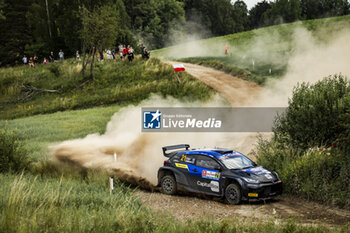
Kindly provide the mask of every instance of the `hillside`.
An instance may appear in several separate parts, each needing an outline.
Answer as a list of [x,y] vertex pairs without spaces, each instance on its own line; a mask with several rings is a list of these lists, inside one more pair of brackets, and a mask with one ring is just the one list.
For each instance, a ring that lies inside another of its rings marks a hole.
[[75,60],[71,59],[47,65],[38,65],[34,68],[19,66],[11,68],[0,68],[0,119],[10,119],[38,114],[76,109],[89,108],[97,106],[104,106],[113,104],[126,105],[138,102],[148,97],[152,93],[157,93],[163,96],[172,96],[176,98],[191,100],[204,100],[208,99],[213,91],[204,84],[185,73],[182,74],[180,83],[176,80],[171,66],[163,63],[157,59],[151,59],[147,61],[137,58],[132,62],[124,61],[97,63],[95,70],[95,78],[92,80],[83,79],[81,75],[81,64]]
[[[289,62],[293,58],[303,50],[312,50],[313,45],[321,46],[325,45],[339,37],[349,33],[350,21],[350,15],[345,16],[303,21],[293,23],[277,25],[229,35],[202,40],[196,40],[178,45],[153,51],[152,55],[170,60],[175,59],[180,61],[208,66],[221,70],[246,80],[255,82],[262,85],[269,79],[278,79],[286,74]],[[225,56],[223,51],[226,44],[229,48],[229,55]],[[197,38],[194,33],[193,38]]]

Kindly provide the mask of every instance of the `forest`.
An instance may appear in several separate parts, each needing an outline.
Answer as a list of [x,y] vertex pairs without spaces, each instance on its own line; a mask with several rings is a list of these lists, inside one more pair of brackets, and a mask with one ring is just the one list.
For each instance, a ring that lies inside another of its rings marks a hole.
[[265,1],[259,2],[249,10],[244,1],[216,0],[0,0],[0,26],[2,30],[0,38],[0,66],[9,66],[19,64],[24,54],[36,54],[40,57],[48,56],[51,51],[57,53],[61,48],[69,58],[77,51],[88,50],[86,41],[87,29],[84,25],[84,21],[90,13],[90,25],[106,25],[103,29],[90,31],[90,40],[105,41],[103,37],[108,37],[108,43],[97,44],[99,47],[116,46],[120,43],[132,45],[138,53],[140,43],[144,43],[149,49],[156,49],[172,45],[185,39],[190,35],[195,35],[200,38],[225,35],[261,27],[302,20],[344,15],[349,14],[349,2],[345,0],[278,0],[269,2]]

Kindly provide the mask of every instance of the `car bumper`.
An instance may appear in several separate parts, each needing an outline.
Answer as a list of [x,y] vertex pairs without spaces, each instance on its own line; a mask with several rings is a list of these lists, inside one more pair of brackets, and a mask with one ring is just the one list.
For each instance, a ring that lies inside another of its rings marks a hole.
[[244,199],[262,199],[274,197],[282,194],[283,189],[281,180],[277,182],[272,183],[254,184],[246,184],[242,194]]

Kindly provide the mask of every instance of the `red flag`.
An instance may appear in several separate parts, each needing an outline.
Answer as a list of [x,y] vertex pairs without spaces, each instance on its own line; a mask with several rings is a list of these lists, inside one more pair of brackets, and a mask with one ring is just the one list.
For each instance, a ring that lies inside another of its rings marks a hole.
[[176,64],[178,65],[173,65],[174,69],[175,72],[184,71],[185,71],[185,68],[183,64]]

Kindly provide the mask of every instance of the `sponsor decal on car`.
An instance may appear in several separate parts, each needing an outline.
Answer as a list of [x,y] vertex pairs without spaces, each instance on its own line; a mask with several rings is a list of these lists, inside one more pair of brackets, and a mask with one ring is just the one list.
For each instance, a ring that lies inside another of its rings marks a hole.
[[197,184],[198,186],[207,187],[211,189],[211,191],[215,192],[219,192],[219,182],[217,181],[212,181],[209,183],[197,181]]
[[175,163],[175,166],[181,168],[183,168],[189,170],[187,165],[185,164],[179,163]]
[[248,196],[251,197],[258,197],[258,193],[248,193]]
[[220,178],[220,174],[221,173],[212,171],[204,170],[202,172],[202,178],[210,179],[215,180],[219,180]]

